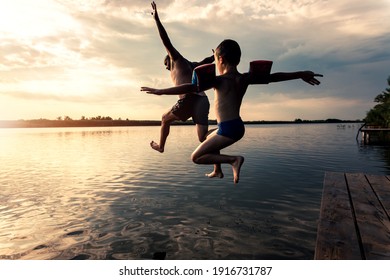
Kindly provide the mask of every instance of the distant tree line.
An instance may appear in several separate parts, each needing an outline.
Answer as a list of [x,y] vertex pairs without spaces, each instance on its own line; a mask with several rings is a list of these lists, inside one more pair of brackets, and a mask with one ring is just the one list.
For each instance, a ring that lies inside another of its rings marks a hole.
[[[81,121],[94,120],[110,121],[115,120],[109,116],[100,116],[92,117],[88,118],[84,116],[83,115],[80,119]],[[63,116],[59,116],[58,118],[57,116],[57,120],[72,121],[73,119],[71,117],[67,116],[61,117]],[[123,119],[119,118],[117,120],[121,121]],[[126,120],[128,120],[127,118]]]
[[343,120],[335,118],[329,118],[325,120],[303,120],[299,118],[298,118],[294,120],[294,123],[337,123],[354,122],[361,122],[361,120]]

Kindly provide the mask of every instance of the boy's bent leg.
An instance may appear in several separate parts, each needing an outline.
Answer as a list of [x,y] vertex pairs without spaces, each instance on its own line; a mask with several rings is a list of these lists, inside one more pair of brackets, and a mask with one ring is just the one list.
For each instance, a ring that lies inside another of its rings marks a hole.
[[165,152],[164,151],[166,140],[169,134],[170,130],[170,126],[173,121],[179,120],[179,118],[170,111],[169,111],[162,116],[161,126],[160,133],[160,143],[157,143],[154,141],[151,142],[150,145],[153,149],[161,153]]
[[218,164],[227,163],[231,165],[233,170],[234,179],[234,183],[238,183],[239,180],[240,170],[245,158],[241,156],[233,156],[217,154],[220,150],[234,143],[235,141],[227,137],[215,134],[207,138],[203,143],[199,145],[197,149],[193,152],[192,157],[193,162],[199,164]]
[[240,156],[237,156],[235,161],[233,162],[232,166],[234,181],[234,183],[238,183],[239,181],[240,170],[242,165],[244,162],[244,157]]
[[[210,173],[206,173],[205,176],[207,176],[209,178],[221,178],[221,180],[224,176],[222,169],[221,164],[217,163],[219,164],[214,164],[214,170]],[[219,154],[220,154],[220,152],[216,153]]]
[[206,164],[231,163],[227,159],[220,155],[219,151],[233,144],[235,141],[227,137],[219,135],[214,132],[203,142],[196,148],[191,157],[193,162],[199,164]]
[[[209,130],[208,129],[208,125],[206,125],[196,124],[197,131],[198,137],[200,142],[202,142],[213,132],[217,130],[217,128],[216,128]],[[221,164],[214,164],[214,169],[211,173],[207,173],[204,175],[210,178],[223,178],[224,176],[223,172],[222,171]]]

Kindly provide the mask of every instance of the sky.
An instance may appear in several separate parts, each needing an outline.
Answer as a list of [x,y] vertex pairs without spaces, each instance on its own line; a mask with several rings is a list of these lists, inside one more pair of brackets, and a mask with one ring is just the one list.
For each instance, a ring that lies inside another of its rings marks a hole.
[[[324,75],[319,86],[314,87],[298,80],[262,85],[251,85],[246,94],[241,110],[243,120],[315,120],[333,118],[348,120],[363,119],[368,111],[375,105],[374,98],[388,87],[387,82],[390,72],[390,0],[364,1],[354,0],[174,0],[156,1],[160,18],[175,48],[190,61],[199,61],[210,54],[222,40],[228,38],[236,40],[241,45],[242,57],[238,69],[241,73],[249,70],[249,61],[261,59],[273,61],[272,72],[290,72],[302,70],[310,70]],[[175,104],[177,97],[149,95],[140,91],[140,86],[161,87],[172,87],[170,76],[163,64],[166,51],[160,39],[151,13],[152,9],[149,1],[133,0],[0,0],[0,120],[37,119],[41,118],[52,119],[67,116],[77,120],[83,117],[109,116],[115,119],[157,120]],[[213,106],[214,93],[210,89],[207,93]],[[214,108],[210,108],[210,119],[214,119]]]

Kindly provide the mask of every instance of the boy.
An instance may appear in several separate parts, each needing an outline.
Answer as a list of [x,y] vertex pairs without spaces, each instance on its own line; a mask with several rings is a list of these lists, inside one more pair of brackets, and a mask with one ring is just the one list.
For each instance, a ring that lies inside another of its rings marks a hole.
[[[244,157],[237,155],[226,155],[220,154],[220,150],[229,146],[241,139],[245,132],[245,128],[240,116],[240,109],[243,97],[249,85],[252,82],[250,73],[240,74],[237,69],[241,56],[241,51],[238,43],[229,39],[223,41],[216,49],[214,55],[216,67],[220,75],[215,78],[213,86],[215,94],[215,112],[218,124],[218,130],[209,135],[205,141],[198,146],[192,154],[192,161],[197,164],[220,164],[227,163],[231,165],[234,179],[234,183],[238,183],[241,167],[244,161]],[[314,73],[310,71],[300,71],[289,73],[274,73],[269,75],[268,82],[277,82],[295,79],[300,79],[312,85],[319,85],[320,83],[315,77],[322,77],[322,75]],[[164,89],[158,89],[143,87],[140,90],[152,94],[179,94],[183,92],[196,92],[198,88],[196,84],[184,84],[176,87]]]

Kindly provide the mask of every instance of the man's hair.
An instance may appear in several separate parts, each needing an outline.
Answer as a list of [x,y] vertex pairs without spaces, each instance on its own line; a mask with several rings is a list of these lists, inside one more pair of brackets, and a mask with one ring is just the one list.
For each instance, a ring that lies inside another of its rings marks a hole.
[[228,63],[234,65],[238,65],[240,61],[241,54],[241,50],[239,44],[235,41],[230,39],[226,39],[220,43],[216,49],[216,54],[219,56],[223,57],[226,61]]

